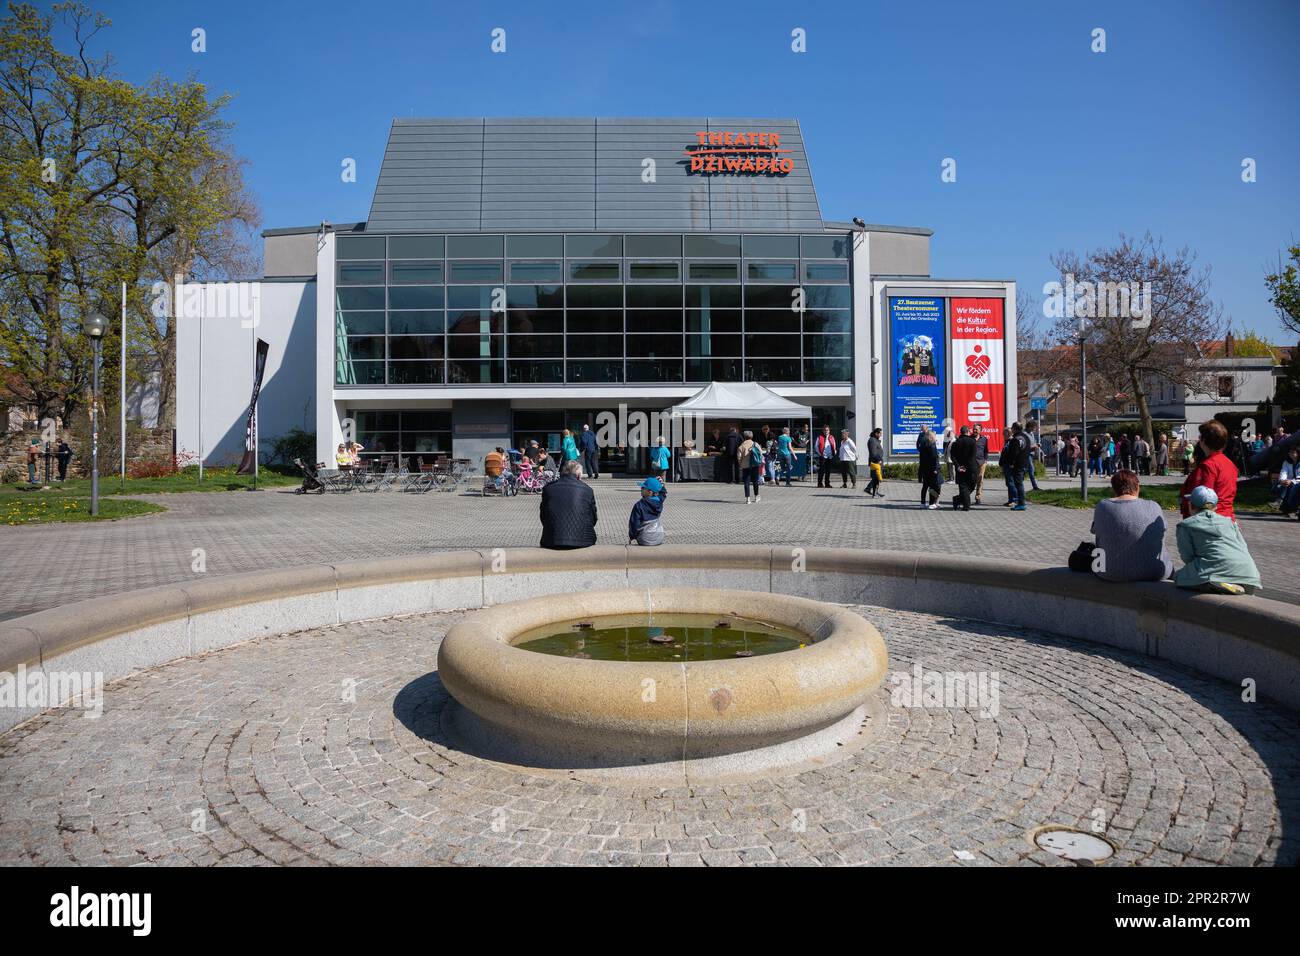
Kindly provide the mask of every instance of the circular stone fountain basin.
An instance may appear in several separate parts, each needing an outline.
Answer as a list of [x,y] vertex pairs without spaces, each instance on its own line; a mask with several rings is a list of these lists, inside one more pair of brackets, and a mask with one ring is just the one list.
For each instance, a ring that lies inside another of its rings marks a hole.
[[[691,777],[732,774],[800,764],[826,756],[861,734],[871,695],[879,687],[888,665],[884,642],[874,626],[850,610],[809,600],[767,593],[669,587],[650,592],[627,589],[554,595],[504,604],[474,613],[448,631],[438,654],[438,675],[455,702],[447,708],[443,727],[454,742],[483,756],[536,768],[596,768],[646,779],[666,773]],[[515,645],[587,621],[595,623],[611,618],[661,623],[667,615],[700,615],[711,621],[746,619],[799,639],[788,651],[709,660],[606,660],[534,652]]]

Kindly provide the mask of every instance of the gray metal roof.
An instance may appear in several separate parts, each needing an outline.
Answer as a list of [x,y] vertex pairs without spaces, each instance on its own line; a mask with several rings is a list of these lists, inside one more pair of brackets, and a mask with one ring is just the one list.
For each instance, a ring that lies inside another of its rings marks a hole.
[[[822,219],[798,122],[793,119],[688,117],[684,118],[466,118],[394,119],[365,229],[372,232],[464,230],[717,231],[735,230],[822,231]],[[697,145],[696,131],[768,132],[780,134],[780,147],[794,162],[793,171],[781,176],[732,173],[691,174],[686,150]],[[655,182],[643,182],[643,160],[655,159]]]

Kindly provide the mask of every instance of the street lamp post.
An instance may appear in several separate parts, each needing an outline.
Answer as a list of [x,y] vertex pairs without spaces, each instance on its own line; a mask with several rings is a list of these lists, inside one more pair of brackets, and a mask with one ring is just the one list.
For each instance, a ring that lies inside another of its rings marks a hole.
[[90,337],[92,344],[92,366],[91,427],[92,463],[91,486],[91,516],[97,516],[99,512],[98,479],[98,417],[97,412],[100,384],[100,355],[103,336],[107,330],[108,322],[102,315],[95,313],[88,318],[83,331]]
[[1080,317],[1079,343],[1081,370],[1081,429],[1082,433],[1081,442],[1081,448],[1085,456],[1085,466],[1081,471],[1081,490],[1082,500],[1086,504],[1088,497],[1088,467],[1090,463],[1087,428],[1086,395],[1087,390],[1086,369],[1085,335],[1084,319]]
[[1060,435],[1059,424],[1059,396],[1062,389],[1059,383],[1053,383],[1051,390],[1055,416],[1055,423],[1054,427],[1055,435],[1056,461],[1057,474],[1060,476],[1062,472],[1061,463],[1062,457],[1063,443]]

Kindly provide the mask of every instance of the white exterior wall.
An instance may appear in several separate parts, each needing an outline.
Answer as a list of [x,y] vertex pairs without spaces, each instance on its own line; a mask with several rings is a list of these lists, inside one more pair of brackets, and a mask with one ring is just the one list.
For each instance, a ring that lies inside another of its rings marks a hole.
[[206,465],[237,464],[244,447],[246,414],[253,381],[256,340],[260,337],[270,344],[258,407],[259,445],[264,461],[270,441],[295,427],[311,430],[315,417],[314,363],[316,334],[311,312],[315,307],[314,281],[249,283],[255,311],[252,317],[233,314],[222,304],[232,301],[236,283],[215,283],[190,286],[202,302],[201,315],[179,314],[177,321],[177,373],[176,418],[178,454],[201,455]]

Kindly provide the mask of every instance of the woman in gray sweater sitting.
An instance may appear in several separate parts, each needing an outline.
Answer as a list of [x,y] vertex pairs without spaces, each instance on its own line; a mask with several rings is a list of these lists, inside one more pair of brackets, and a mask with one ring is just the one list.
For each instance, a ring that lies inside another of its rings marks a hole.
[[1172,564],[1163,544],[1167,525],[1159,503],[1139,497],[1140,486],[1137,474],[1130,470],[1116,471],[1111,480],[1114,497],[1098,501],[1092,527],[1099,556],[1095,550],[1093,565],[1097,576],[1109,581],[1123,582],[1164,580],[1172,574]]

